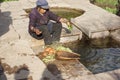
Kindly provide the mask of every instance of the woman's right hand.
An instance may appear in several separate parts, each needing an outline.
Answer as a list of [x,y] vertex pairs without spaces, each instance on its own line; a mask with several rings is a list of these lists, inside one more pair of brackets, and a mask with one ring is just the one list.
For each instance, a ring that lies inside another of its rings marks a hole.
[[36,35],[39,35],[43,32],[39,30],[40,29],[34,28],[34,33],[35,31]]
[[34,33],[35,31],[36,35],[39,35],[43,32],[38,29],[32,26],[30,28]]

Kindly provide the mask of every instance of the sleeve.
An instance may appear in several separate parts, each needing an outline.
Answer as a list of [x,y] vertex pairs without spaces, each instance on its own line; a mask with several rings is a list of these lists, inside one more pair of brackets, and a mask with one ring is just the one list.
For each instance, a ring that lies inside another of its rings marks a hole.
[[49,17],[49,19],[59,22],[59,21],[61,18],[61,17],[57,15],[50,11],[48,11]]
[[35,27],[36,20],[36,16],[34,14],[30,13],[29,16],[29,26],[31,26]]

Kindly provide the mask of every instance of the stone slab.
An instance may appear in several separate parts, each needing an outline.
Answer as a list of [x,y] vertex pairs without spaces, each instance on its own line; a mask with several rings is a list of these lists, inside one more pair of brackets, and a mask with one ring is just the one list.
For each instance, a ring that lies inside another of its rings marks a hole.
[[[38,80],[42,79],[45,75],[42,74],[45,73],[44,71],[46,71],[46,73],[47,76],[52,78],[52,77],[54,78],[47,70],[43,62],[37,58],[33,51],[30,47],[28,42],[24,40],[15,40],[17,41],[13,41],[7,44],[7,43],[0,47],[0,57],[2,64],[5,64],[9,66],[9,67],[7,70],[4,66],[5,70],[5,72],[7,76],[8,79],[10,80],[14,80],[14,78],[19,79],[24,79],[25,77],[25,76],[23,73],[20,77],[15,76],[16,74],[14,71],[16,65],[17,68],[16,69],[20,67],[20,68],[24,67],[22,68],[26,68],[22,65],[26,65],[28,69],[29,73],[27,77],[32,76],[33,80]],[[17,73],[17,76],[18,75],[22,74],[21,73]],[[13,70],[12,72],[10,71]]]
[[[108,35],[106,35],[106,33],[106,32],[104,33],[105,30],[106,31],[112,30],[119,29],[120,27],[120,17],[117,16],[111,13],[110,13],[103,9],[94,5],[90,4],[90,2],[81,0],[82,1],[73,1],[72,0],[68,1],[69,5],[71,3],[75,5],[74,7],[70,7],[72,8],[81,9],[85,11],[85,12],[84,14],[73,19],[75,25],[77,25],[82,31],[83,32],[90,38],[94,38],[98,37],[98,36],[91,36],[94,35],[98,35],[99,33],[100,31],[101,32],[107,36],[110,36]],[[103,36],[99,36],[100,37],[101,37]],[[102,34],[100,33],[100,35]],[[79,5],[80,4],[82,5]],[[96,33],[98,34],[95,34]]]
[[117,29],[119,30],[111,31],[111,34],[110,34],[113,39],[119,42],[120,42],[120,29]]
[[95,75],[99,80],[120,80],[120,69],[116,69],[118,70],[109,71],[109,72],[100,73]]
[[[53,74],[56,76],[57,76],[62,79],[59,80],[65,79],[63,80],[97,80],[95,76],[87,69],[77,60],[56,60],[52,62],[47,64],[48,70]],[[54,68],[54,71],[53,68],[51,66],[55,67],[56,66],[57,68],[58,69]],[[51,65],[52,64],[54,65]]]

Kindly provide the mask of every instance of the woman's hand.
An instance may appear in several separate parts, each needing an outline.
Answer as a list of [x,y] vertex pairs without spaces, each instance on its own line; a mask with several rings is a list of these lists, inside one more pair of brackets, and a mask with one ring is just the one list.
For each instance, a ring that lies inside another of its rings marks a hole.
[[38,35],[39,35],[43,32],[39,30],[40,29],[34,28],[34,32]]
[[58,21],[65,23],[69,22],[66,18],[62,18]]
[[32,26],[30,28],[34,33],[35,31],[36,35],[39,35],[43,32],[38,29]]

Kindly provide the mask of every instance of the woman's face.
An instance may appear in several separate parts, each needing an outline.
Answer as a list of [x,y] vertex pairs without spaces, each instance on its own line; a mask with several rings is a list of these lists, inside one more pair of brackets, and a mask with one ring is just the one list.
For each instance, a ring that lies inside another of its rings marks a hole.
[[46,12],[46,9],[40,8],[39,11],[42,15],[43,14]]

